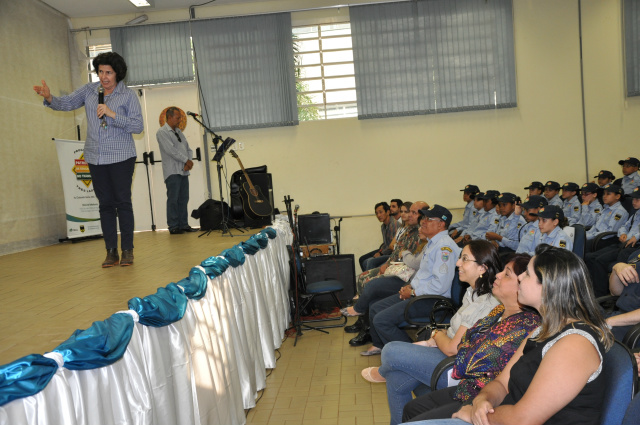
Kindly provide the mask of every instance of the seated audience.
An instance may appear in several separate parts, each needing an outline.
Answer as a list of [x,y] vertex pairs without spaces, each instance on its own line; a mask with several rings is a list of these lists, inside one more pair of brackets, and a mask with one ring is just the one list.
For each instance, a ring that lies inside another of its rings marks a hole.
[[614,184],[617,184],[623,188],[625,194],[631,193],[636,187],[640,187],[640,174],[638,171],[640,164],[640,160],[633,157],[629,157],[618,162],[622,167],[623,177],[614,182]]
[[594,286],[594,290],[596,297],[608,295],[609,291],[608,278],[608,274],[615,263],[625,261],[631,253],[637,249],[637,243],[640,238],[640,188],[637,188],[630,194],[635,212],[617,232],[619,242],[586,254],[584,260],[590,272]]
[[582,202],[580,218],[578,220],[577,224],[584,226],[586,230],[590,229],[595,223],[602,210],[602,206],[598,198],[598,185],[594,183],[585,183],[581,189]]
[[562,208],[562,201],[559,195],[560,185],[558,182],[552,181],[547,181],[545,185],[543,194],[547,200],[549,205],[554,205]]
[[380,202],[375,205],[375,213],[378,220],[382,223],[381,230],[383,238],[383,242],[378,249],[370,252],[360,257],[359,261],[362,271],[367,271],[367,266],[366,261],[372,258],[377,258],[381,256],[387,256],[391,254],[392,250],[390,245],[397,231],[398,225],[397,221],[390,216],[390,206],[385,202]]
[[507,424],[517,424],[530,423],[552,425],[569,424],[596,425],[600,423],[605,388],[602,374],[604,353],[613,345],[613,337],[602,316],[591,291],[588,273],[584,264],[577,256],[566,250],[542,245],[537,248],[536,255],[530,262],[526,272],[519,276],[520,284],[518,302],[535,308],[542,315],[542,326],[535,331],[522,343],[505,368],[494,380],[485,386],[473,400],[472,404],[466,405],[452,416],[460,421],[438,420],[421,422],[430,425],[467,423],[484,424],[494,423]]
[[[625,223],[628,217],[628,213],[621,204],[620,200],[624,192],[621,187],[617,185],[610,184],[605,187],[603,196],[604,206],[593,227],[586,232],[587,241],[593,240],[599,234],[605,232],[617,232],[620,227]],[[591,244],[587,244],[587,253],[592,250]]]
[[[384,273],[391,262],[397,262],[402,261],[402,253],[406,251],[416,255],[420,253],[427,242],[420,239],[418,221],[420,215],[419,211],[424,208],[428,209],[429,207],[427,203],[423,201],[418,201],[410,205],[409,210],[404,216],[404,230],[397,239],[392,253],[385,264],[362,273],[357,277],[357,292],[358,296],[361,294],[366,284],[373,279],[385,277]],[[353,324],[344,328],[345,332],[351,333],[362,332],[368,334],[368,317],[363,316],[359,316],[357,321]],[[407,202],[402,207],[403,211],[406,211]],[[351,309],[351,314],[355,315],[355,310]],[[368,308],[364,311],[368,314]]]
[[[393,294],[397,294],[400,289],[407,283],[398,276],[380,276],[374,279],[370,279],[364,286],[353,306],[348,307],[341,310],[342,314],[348,317],[368,314],[372,304]],[[421,259],[426,260],[427,243],[422,251],[416,255],[417,261],[417,265],[413,262],[408,263],[408,258],[413,256],[412,252],[407,250],[401,251],[402,261],[418,271],[412,278],[411,282],[416,281],[421,274],[419,269],[421,266]],[[362,327],[358,335],[349,341],[350,346],[360,346],[371,342],[371,336],[369,331],[371,320],[369,319]],[[418,226],[419,236],[422,241],[427,239],[426,227]],[[429,209],[419,210],[420,216],[420,222],[427,222],[423,213]],[[412,205],[412,211],[421,203],[417,202]]]
[[478,210],[474,206],[474,199],[480,191],[478,187],[474,185],[466,185],[464,189],[460,190],[463,192],[463,201],[467,203],[464,211],[463,218],[461,221],[454,223],[450,226],[450,236],[455,239],[457,236],[469,226],[473,218],[478,214]]
[[537,181],[533,181],[529,186],[524,188],[525,189],[529,191],[527,196],[529,197],[534,196],[538,196],[542,195],[544,190],[544,186],[541,182]]
[[455,241],[460,245],[465,245],[472,240],[485,239],[486,233],[491,225],[500,220],[496,208],[500,194],[498,191],[493,190],[489,190],[485,192],[478,194],[477,197],[481,197],[483,201],[483,210],[474,226],[469,226]]
[[612,295],[620,296],[615,303],[619,310],[616,314],[607,318],[606,320],[616,338],[621,342],[629,329],[640,322],[640,281],[637,267],[640,260],[640,248],[631,254],[626,261],[615,264],[609,279],[609,287]]
[[[361,355],[370,355],[379,354],[384,344],[390,341],[401,340],[408,338],[405,332],[398,327],[405,320],[404,309],[412,296],[429,295],[451,296],[451,286],[455,271],[455,263],[461,251],[449,236],[447,231],[452,217],[449,210],[439,205],[435,205],[431,210],[420,210],[424,217],[421,221],[421,231],[428,241],[424,249],[417,272],[409,284],[401,287],[398,293],[389,296],[372,304],[369,310],[370,333],[373,345]],[[365,288],[364,294],[369,287],[382,279],[378,279],[369,283]],[[423,318],[428,311],[421,310],[419,316]],[[410,311],[409,314],[417,317],[419,312]],[[403,255],[404,262],[412,266],[407,261]]]
[[569,182],[562,185],[562,196],[561,196],[563,203],[562,207],[564,214],[568,221],[569,225],[573,225],[577,223],[581,216],[581,203],[579,197],[577,196],[580,189],[576,183]]
[[[518,275],[525,271],[531,256],[526,254],[516,254],[510,260],[503,271],[497,275],[492,289],[493,293],[501,302],[488,316],[480,320],[465,333],[459,346],[451,378],[460,380],[457,386],[448,387],[419,397],[405,405],[402,420],[406,422],[430,419],[441,419],[448,418],[477,395],[479,391],[497,376],[505,366],[520,344],[540,323],[540,316],[534,311],[524,311],[518,300]],[[391,400],[394,384],[400,384],[399,379],[405,374],[412,378],[416,375],[413,371],[424,364],[424,355],[418,358],[408,353],[402,358],[395,359],[398,367],[389,361],[388,350],[396,346],[395,343],[384,348],[382,355],[383,366],[379,370],[387,379],[387,391],[391,407]],[[409,396],[407,400],[411,400],[410,392],[415,386],[411,381],[409,385],[402,383],[402,393],[408,390]],[[430,378],[420,376],[420,381],[430,385]],[[446,386],[446,376],[439,379],[440,386]],[[404,368],[412,359],[414,364]],[[428,365],[433,364],[429,358]]]
[[498,248],[500,252],[513,252],[516,250],[508,245],[514,246],[510,241],[518,241],[520,228],[526,223],[524,218],[520,215],[515,213],[516,203],[518,199],[515,194],[505,192],[498,198],[498,202],[500,217],[498,222],[491,225],[486,233],[485,238],[495,244]]

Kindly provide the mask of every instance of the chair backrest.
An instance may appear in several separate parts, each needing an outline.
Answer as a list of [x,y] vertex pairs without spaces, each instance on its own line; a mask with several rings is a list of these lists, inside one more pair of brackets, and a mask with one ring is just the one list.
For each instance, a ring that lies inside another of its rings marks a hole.
[[452,282],[451,291],[451,299],[455,308],[459,308],[462,304],[463,300],[468,284],[464,283],[459,280],[459,272],[457,266],[456,268]]
[[565,227],[561,229],[566,233],[572,243],[574,242],[575,232],[575,228],[572,226],[565,226]]
[[635,392],[637,377],[637,364],[633,355],[628,348],[623,345],[619,342],[615,341],[612,347],[604,356],[603,374],[605,390],[600,425],[616,425],[621,424],[626,410],[632,399]]
[[640,417],[640,396],[636,396],[631,402],[626,411],[623,421],[621,425],[637,425]]
[[572,226],[574,232],[573,239],[573,252],[582,259],[584,257],[586,241],[586,232],[584,226],[578,224],[574,224],[576,225]]

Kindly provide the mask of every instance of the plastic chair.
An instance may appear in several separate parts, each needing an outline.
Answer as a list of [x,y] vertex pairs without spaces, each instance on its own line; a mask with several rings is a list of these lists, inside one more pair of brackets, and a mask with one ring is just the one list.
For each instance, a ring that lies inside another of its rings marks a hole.
[[576,224],[572,226],[573,230],[573,253],[574,253],[581,258],[584,258],[586,243],[586,232],[584,226]]
[[602,373],[604,378],[603,383],[605,390],[601,415],[600,425],[618,425],[622,423],[626,411],[634,395],[637,382],[637,364],[634,356],[628,348],[616,340],[613,346],[604,356],[604,361]]

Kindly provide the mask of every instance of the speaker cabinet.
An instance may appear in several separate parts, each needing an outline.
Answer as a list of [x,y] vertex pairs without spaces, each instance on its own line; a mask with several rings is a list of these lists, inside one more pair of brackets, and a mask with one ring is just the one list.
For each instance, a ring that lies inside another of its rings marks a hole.
[[[354,254],[345,254],[341,255],[324,255],[308,258],[305,262],[306,282],[311,283],[331,279],[339,280],[344,285],[344,290],[337,294],[342,304],[346,307],[346,302],[351,300],[356,295],[356,280]],[[331,307],[334,305],[329,295],[315,296],[314,301],[319,308]]]

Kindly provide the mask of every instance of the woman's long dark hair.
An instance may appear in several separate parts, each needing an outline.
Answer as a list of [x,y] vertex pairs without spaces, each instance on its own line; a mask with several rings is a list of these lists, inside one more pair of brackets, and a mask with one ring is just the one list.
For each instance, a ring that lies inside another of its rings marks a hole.
[[483,240],[473,240],[467,244],[467,245],[477,264],[485,266],[486,270],[476,281],[474,294],[480,296],[491,292],[496,275],[503,269],[503,265],[499,255],[498,250],[494,245],[487,241]]
[[542,318],[542,326],[540,334],[535,338],[539,340],[545,340],[561,331],[571,320],[580,321],[591,327],[599,336],[606,350],[612,346],[614,338],[605,321],[595,301],[590,275],[583,261],[570,251],[545,244],[541,244],[536,249],[533,266],[537,280],[542,286],[542,297],[540,311]]

